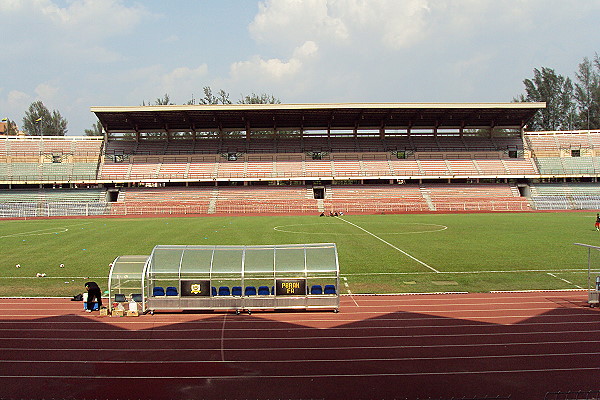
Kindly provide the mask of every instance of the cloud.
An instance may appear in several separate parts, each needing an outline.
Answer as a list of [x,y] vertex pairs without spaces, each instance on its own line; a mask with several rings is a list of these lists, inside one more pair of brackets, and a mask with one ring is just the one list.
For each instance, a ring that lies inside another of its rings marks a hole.
[[22,16],[26,14],[34,18],[38,18],[55,28],[62,30],[64,34],[77,33],[73,40],[80,40],[84,38],[92,38],[96,39],[123,34],[130,31],[139,24],[142,18],[148,14],[141,5],[124,6],[120,0],[78,0],[70,2],[64,8],[51,0],[27,0],[19,1],[20,7],[10,6],[11,12],[18,12]]
[[328,2],[324,0],[269,0],[259,4],[259,11],[249,28],[251,34],[257,41],[266,43],[289,42],[301,43],[311,38],[314,40],[324,36],[328,37],[332,40],[344,40],[348,38],[347,26],[339,18],[329,13]]
[[285,80],[296,80],[301,73],[306,70],[307,66],[318,54],[319,50],[317,44],[311,41],[307,41],[293,51],[291,58],[284,60],[278,58],[264,59],[259,56],[254,56],[249,60],[237,62],[232,64],[230,69],[232,77],[234,81],[246,81],[267,83],[271,83]]
[[159,63],[139,68],[134,68],[123,71],[109,72],[96,78],[99,82],[111,82],[125,95],[119,99],[119,105],[140,105],[144,102],[154,103],[154,99],[161,98],[167,93],[174,104],[182,104],[190,100],[193,94],[198,95],[204,86],[207,86],[208,74],[208,64],[202,64],[195,67],[181,66],[169,69]]
[[364,0],[268,0],[260,4],[258,13],[248,29],[258,42],[277,44],[288,43],[293,44],[311,40],[320,44],[324,42],[339,45],[355,45],[359,43],[365,43],[365,39],[393,49],[411,46],[427,37],[428,18],[431,11],[428,0],[380,0],[376,1]]
[[[93,55],[88,49],[93,48],[102,55],[112,53],[102,48],[108,39],[129,33],[139,25],[143,19],[152,15],[139,5],[126,6],[120,0],[77,0],[68,2],[65,6],[61,6],[54,0],[25,0],[21,1],[3,0],[0,4],[0,18],[3,22],[3,43],[6,55],[14,57],[22,57],[37,55],[41,60],[62,57],[72,60],[83,56],[86,61]],[[95,61],[103,61],[107,59],[96,56]],[[114,54],[108,60],[115,60]]]
[[160,78],[161,85],[166,93],[174,93],[182,89],[189,90],[189,88],[198,87],[206,77],[208,72],[208,67],[205,63],[195,68],[183,67],[178,67],[162,75]]
[[42,101],[47,102],[51,101],[56,98],[56,97],[59,92],[59,88],[50,84],[46,83],[42,83],[37,86],[34,90],[36,94],[38,99],[42,99]]

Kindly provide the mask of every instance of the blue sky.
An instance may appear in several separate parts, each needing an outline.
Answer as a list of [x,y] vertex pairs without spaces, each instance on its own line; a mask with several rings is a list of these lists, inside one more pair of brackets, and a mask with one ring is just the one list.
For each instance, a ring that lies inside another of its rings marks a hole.
[[600,35],[597,28],[600,17],[600,0],[186,0],[168,1],[70,0],[0,0],[0,20],[2,24],[0,75],[0,116],[21,123],[26,110],[33,101],[41,100],[51,110],[56,109],[69,121],[69,135],[80,135],[95,122],[90,106],[137,106],[168,93],[174,103],[183,104],[193,97],[201,97],[204,85],[227,91],[234,102],[249,93],[269,93],[286,103],[354,102],[505,102],[523,92],[522,80],[531,77],[533,68],[548,67],[573,78],[579,62],[600,52]]

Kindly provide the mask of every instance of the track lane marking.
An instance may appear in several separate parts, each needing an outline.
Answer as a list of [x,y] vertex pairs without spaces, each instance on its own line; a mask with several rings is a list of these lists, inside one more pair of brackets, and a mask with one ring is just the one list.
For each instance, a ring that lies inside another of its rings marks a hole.
[[[310,351],[333,350],[359,350],[363,349],[376,350],[420,349],[454,348],[479,348],[483,346],[488,347],[532,346],[550,345],[554,346],[559,345],[565,345],[584,344],[589,347],[590,340],[572,340],[570,341],[549,341],[494,343],[467,343],[463,344],[417,345],[371,346],[333,346],[311,347],[277,347],[273,348],[255,347],[229,348],[230,351],[241,352],[270,351],[270,352],[283,351]],[[218,348],[179,348],[175,349],[155,348],[146,348],[141,349],[125,348],[121,349],[109,348],[102,348],[94,349],[94,351],[111,352],[152,352],[156,351],[167,352],[194,351],[218,351]],[[1,348],[5,351],[34,351],[85,352],[90,349],[85,348],[46,348],[42,349],[38,348],[34,348],[16,347],[17,348]]]
[[[272,359],[258,360],[224,360],[221,362],[230,363],[251,363],[255,364],[286,363],[303,363],[310,362],[325,363],[348,362],[387,362],[412,361],[465,360],[509,359],[516,358],[535,358],[569,356],[595,356],[600,355],[600,352],[572,352],[568,353],[519,354],[459,356],[417,357],[365,358],[341,358],[337,359],[311,358]],[[0,364],[31,363],[41,364],[48,363],[64,363],[105,364],[164,364],[215,363],[214,360],[138,360],[60,360],[0,360]]]
[[534,369],[498,370],[456,371],[440,371],[418,372],[396,373],[376,373],[354,374],[317,374],[273,375],[237,375],[219,376],[209,375],[187,376],[134,376],[82,375],[0,375],[0,379],[13,379],[17,378],[30,379],[93,379],[91,380],[128,379],[178,380],[217,379],[223,380],[256,379],[290,379],[295,378],[299,379],[334,378],[386,377],[413,376],[481,375],[490,374],[514,374],[548,372],[598,371],[598,367],[577,367],[573,368],[556,368]]

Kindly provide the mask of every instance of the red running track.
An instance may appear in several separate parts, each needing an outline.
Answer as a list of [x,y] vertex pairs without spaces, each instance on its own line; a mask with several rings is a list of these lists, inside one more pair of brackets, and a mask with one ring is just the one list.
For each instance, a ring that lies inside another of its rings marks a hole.
[[217,313],[160,313],[135,317],[103,317],[82,312],[82,302],[71,302],[67,299],[0,299],[0,398],[129,399],[400,399],[500,396],[514,399],[543,399],[547,392],[599,389],[600,383],[600,312],[586,306],[586,292],[541,292],[525,293],[387,296],[343,296],[339,314],[328,312],[268,312],[240,315]]

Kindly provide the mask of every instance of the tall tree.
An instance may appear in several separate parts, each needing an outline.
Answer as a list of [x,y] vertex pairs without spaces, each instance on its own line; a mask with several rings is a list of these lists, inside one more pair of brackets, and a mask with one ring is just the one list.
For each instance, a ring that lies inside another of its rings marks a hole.
[[546,108],[539,111],[529,124],[529,130],[569,130],[575,128],[576,116],[575,105],[573,101],[573,86],[570,79],[558,74],[551,68],[542,67],[541,70],[534,69],[534,75],[533,79],[526,79],[523,81],[526,93],[519,96],[516,100],[523,102],[546,102]]
[[41,101],[36,101],[30,105],[23,118],[23,129],[29,136],[64,136],[67,132],[67,121],[61,115],[59,111],[55,110],[51,113]]
[[3,120],[2,118],[2,122],[6,124],[5,130],[3,133],[8,136],[14,136],[18,135],[18,129],[16,123],[8,118],[4,118]]
[[222,88],[215,96],[212,92],[212,90],[209,86],[203,87],[204,97],[198,100],[200,104],[208,105],[225,104],[232,104],[229,93],[225,92]]
[[149,105],[147,106],[156,105],[172,105],[174,104],[170,101],[170,97],[166,92],[165,95],[161,98],[157,98],[154,102],[148,101],[147,105],[145,101],[143,101],[142,106],[144,106]]
[[272,95],[267,94],[263,93],[259,95],[252,93],[251,95],[247,95],[242,97],[238,102],[238,104],[281,104],[280,100]]
[[171,103],[169,95],[165,93],[166,94],[162,97],[164,98],[157,98],[155,101],[155,105],[173,105],[173,103]]
[[91,129],[85,129],[84,133],[85,131],[86,136],[103,136],[103,127],[100,121],[98,121],[94,124],[93,124]]
[[597,54],[594,62],[590,61],[587,57],[579,64],[579,68],[575,75],[577,80],[574,90],[574,95],[578,108],[578,124],[580,129],[591,129],[600,127],[600,61]]
[[47,127],[45,134],[52,136],[62,136],[66,135],[67,131],[67,121],[62,116],[58,110],[53,110],[50,122]]

